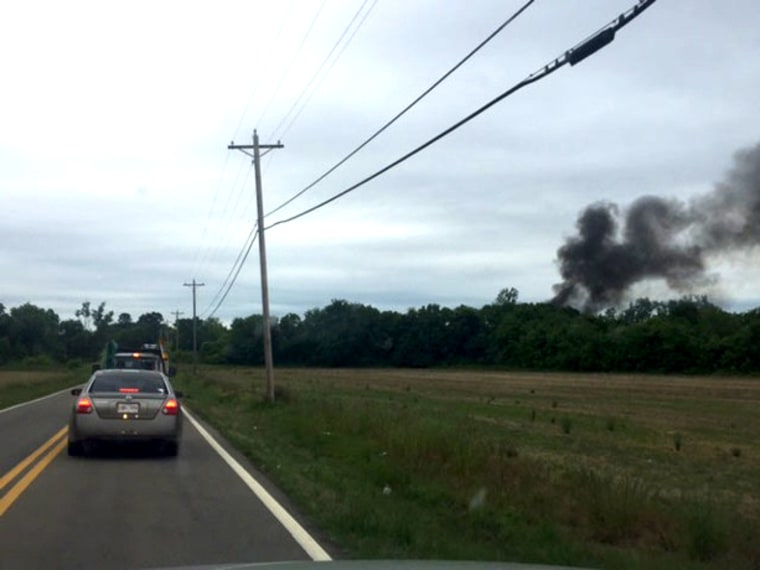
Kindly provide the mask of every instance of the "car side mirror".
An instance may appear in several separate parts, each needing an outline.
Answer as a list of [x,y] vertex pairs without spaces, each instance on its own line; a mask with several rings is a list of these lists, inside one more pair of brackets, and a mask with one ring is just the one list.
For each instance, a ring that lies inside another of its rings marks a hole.
[[75,396],[79,396],[81,394],[82,390],[81,388],[76,388],[71,390],[71,395]]
[[169,367],[168,375],[169,377],[173,377],[176,376],[177,371],[176,367],[172,366]]
[[97,363],[93,363],[91,367],[91,372],[93,372],[93,373],[101,369],[101,365]]
[[175,396],[178,398],[184,398],[185,395],[183,391],[175,391]]

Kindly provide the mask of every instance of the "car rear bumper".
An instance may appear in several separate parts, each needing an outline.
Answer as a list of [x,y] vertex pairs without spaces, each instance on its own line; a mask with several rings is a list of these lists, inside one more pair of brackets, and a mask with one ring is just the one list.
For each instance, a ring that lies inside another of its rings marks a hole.
[[72,418],[69,429],[69,441],[95,440],[112,441],[151,441],[155,440],[176,441],[180,439],[182,428],[182,415],[170,416],[161,414],[150,420],[142,420],[104,419],[93,414],[79,414]]

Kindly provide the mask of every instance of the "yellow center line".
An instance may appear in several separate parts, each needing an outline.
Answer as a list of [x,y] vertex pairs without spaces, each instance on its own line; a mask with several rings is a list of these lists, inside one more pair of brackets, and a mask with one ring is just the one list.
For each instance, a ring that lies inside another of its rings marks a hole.
[[54,460],[57,455],[61,453],[67,444],[67,440],[64,438],[20,480],[16,483],[0,501],[0,517],[2,517],[6,511],[50,463]]
[[61,437],[66,433],[67,427],[65,426],[25,459],[22,461],[0,479],[0,491],[5,488],[5,486],[18,476],[26,467],[34,461]]
[[0,500],[0,516],[2,516],[21,494],[44,469],[62,450],[66,443],[65,435],[68,427],[64,426],[54,435],[31,454],[23,460],[1,478],[0,479],[0,492],[32,463],[57,443],[57,446],[36,465],[4,496]]

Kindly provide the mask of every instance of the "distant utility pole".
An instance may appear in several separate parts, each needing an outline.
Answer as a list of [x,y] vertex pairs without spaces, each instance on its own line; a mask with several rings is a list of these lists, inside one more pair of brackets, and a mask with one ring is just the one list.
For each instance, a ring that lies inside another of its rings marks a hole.
[[179,329],[178,322],[179,316],[184,314],[184,312],[176,310],[170,313],[175,316],[175,351],[179,352]]
[[236,145],[231,142],[227,149],[236,149],[241,151],[245,154],[252,157],[254,166],[257,201],[257,219],[261,281],[263,313],[264,353],[265,358],[267,398],[270,402],[274,402],[274,376],[272,350],[272,344],[270,324],[268,284],[267,270],[262,187],[260,165],[261,149],[265,149],[265,154],[273,149],[284,148],[279,141],[275,144],[261,145],[256,130],[253,131],[253,145]]
[[204,283],[196,283],[195,279],[193,279],[192,283],[184,283],[183,285],[187,287],[192,287],[193,305],[193,373],[197,375],[197,331],[196,308],[196,288],[204,286]]

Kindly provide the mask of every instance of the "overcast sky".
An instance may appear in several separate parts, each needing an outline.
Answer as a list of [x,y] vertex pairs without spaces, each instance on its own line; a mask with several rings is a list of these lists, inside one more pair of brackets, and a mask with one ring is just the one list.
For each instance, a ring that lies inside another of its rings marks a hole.
[[[502,23],[525,0],[355,0],[60,2],[5,2],[0,23],[0,273],[0,300],[7,308],[30,302],[70,319],[86,299],[121,314],[192,312],[190,280],[198,280],[198,312],[205,317],[255,222],[254,176],[250,159],[226,145],[249,143],[256,127],[263,143],[285,144],[262,159],[265,210],[271,210],[315,179],[397,113]],[[521,301],[547,301],[560,281],[556,251],[575,231],[578,214],[591,203],[610,200],[623,208],[646,194],[689,200],[711,191],[731,166],[734,152],[760,142],[760,41],[758,0],[661,0],[618,33],[614,42],[576,67],[566,67],[514,95],[409,161],[315,213],[267,232],[272,315],[298,313],[342,299],[400,311],[427,304],[483,306],[506,287],[518,288]],[[525,13],[404,118],[319,185],[267,220],[273,222],[297,213],[342,190],[419,145],[536,70],[632,6],[636,0],[537,0]],[[710,295],[727,309],[746,310],[760,305],[760,256],[757,247],[709,259]],[[262,312],[256,244],[233,289],[215,316],[225,320]],[[630,293],[663,299],[678,295],[656,280],[640,284]]]

